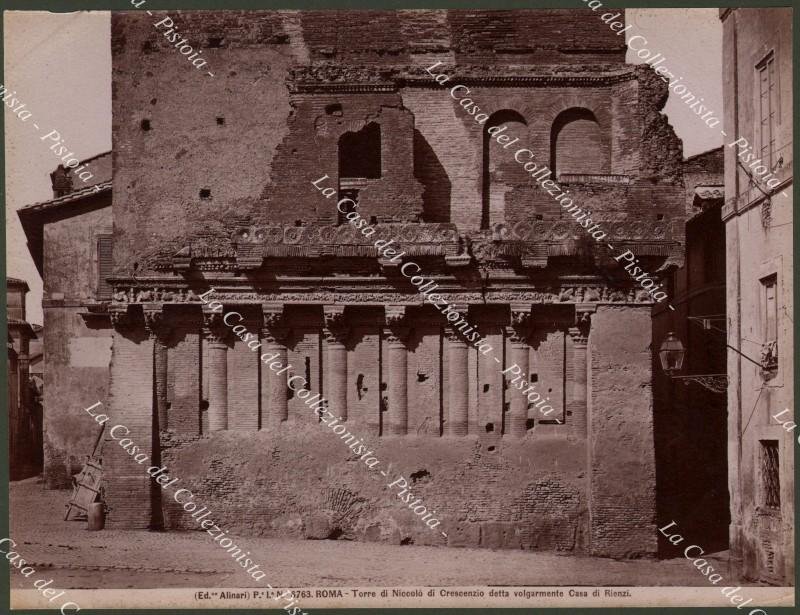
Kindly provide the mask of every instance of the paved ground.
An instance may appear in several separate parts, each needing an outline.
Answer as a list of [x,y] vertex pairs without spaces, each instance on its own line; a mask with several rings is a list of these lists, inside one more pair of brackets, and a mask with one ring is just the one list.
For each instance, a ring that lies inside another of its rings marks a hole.
[[[237,537],[236,544],[249,551],[267,574],[264,580],[277,587],[393,586],[542,585],[658,585],[709,586],[687,559],[618,561],[609,559],[508,550],[460,549],[333,541],[313,541],[247,537]],[[64,506],[69,497],[69,491],[45,491],[35,478],[10,484],[11,535],[24,558],[56,580],[56,586],[68,588],[244,587],[257,585],[206,532],[87,531],[85,522],[63,522]],[[717,554],[715,567],[727,579],[731,579],[725,559],[728,553]],[[12,587],[24,587],[25,578],[12,573]]]

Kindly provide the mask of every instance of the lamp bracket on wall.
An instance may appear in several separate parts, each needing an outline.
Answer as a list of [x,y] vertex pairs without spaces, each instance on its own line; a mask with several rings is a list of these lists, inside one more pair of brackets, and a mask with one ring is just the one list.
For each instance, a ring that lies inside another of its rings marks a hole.
[[727,392],[728,382],[727,375],[723,374],[710,374],[708,375],[698,375],[672,376],[672,379],[684,381],[694,382],[715,393],[719,393],[723,394]]

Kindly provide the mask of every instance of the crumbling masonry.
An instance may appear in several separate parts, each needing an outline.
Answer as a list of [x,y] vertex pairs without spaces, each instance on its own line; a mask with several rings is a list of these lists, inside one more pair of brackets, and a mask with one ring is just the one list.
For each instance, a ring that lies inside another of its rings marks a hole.
[[[625,43],[589,10],[470,11],[406,10],[389,12],[287,11],[175,13],[175,24],[215,69],[214,78],[191,69],[140,11],[113,15],[114,297],[104,308],[113,331],[109,415],[212,509],[228,531],[254,534],[570,551],[616,556],[653,554],[656,546],[649,295],[632,287],[630,277],[513,161],[513,154],[487,139],[486,129],[503,123],[556,172],[560,183],[605,229],[618,252],[630,248],[650,273],[678,259],[684,214],[680,142],[661,113],[668,89],[649,67],[625,65]],[[313,418],[278,376],[204,310],[196,296],[214,287],[216,299],[244,315],[248,330],[259,333],[265,351],[285,357],[346,420],[349,430],[367,435],[381,459],[413,483],[413,492],[435,509],[448,538],[430,531]],[[442,295],[486,335],[502,363],[477,353],[416,291],[366,239],[310,183],[321,176],[358,204],[359,214],[437,279]],[[188,513],[152,488],[142,470],[117,446],[105,444],[110,527],[192,528]],[[521,402],[500,371],[516,362],[551,400],[557,412],[546,418]],[[439,61],[491,116],[481,127],[423,69]],[[521,407],[526,420],[508,420]]]

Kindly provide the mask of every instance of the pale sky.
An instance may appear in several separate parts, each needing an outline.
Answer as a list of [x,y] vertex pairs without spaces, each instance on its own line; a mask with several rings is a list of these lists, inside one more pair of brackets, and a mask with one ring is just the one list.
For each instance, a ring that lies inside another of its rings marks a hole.
[[[56,129],[77,158],[83,159],[111,149],[111,95],[110,12],[53,13],[26,11],[5,11],[4,16],[5,74],[3,83],[33,115],[24,123],[5,106],[7,275],[25,279],[31,288],[28,298],[28,321],[42,323],[42,284],[28,251],[16,210],[24,205],[53,198],[49,175],[60,162],[40,137]],[[722,110],[721,48],[722,30],[717,8],[684,9],[626,9],[626,23],[634,25],[625,36],[642,35],[648,40],[647,48],[666,57],[664,64],[694,92],[721,114]],[[684,141],[684,156],[690,156],[721,145],[720,131],[710,129],[681,101],[672,96],[664,109],[678,136]],[[637,63],[644,61],[628,51],[628,62]],[[35,131],[31,122],[36,122],[44,132]]]

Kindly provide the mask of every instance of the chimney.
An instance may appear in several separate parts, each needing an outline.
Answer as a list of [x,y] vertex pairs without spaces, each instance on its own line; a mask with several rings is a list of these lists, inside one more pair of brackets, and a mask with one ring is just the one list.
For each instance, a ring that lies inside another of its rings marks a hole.
[[50,174],[54,198],[64,196],[72,191],[72,178],[63,165],[59,165],[55,171]]

